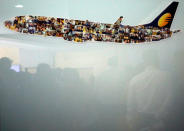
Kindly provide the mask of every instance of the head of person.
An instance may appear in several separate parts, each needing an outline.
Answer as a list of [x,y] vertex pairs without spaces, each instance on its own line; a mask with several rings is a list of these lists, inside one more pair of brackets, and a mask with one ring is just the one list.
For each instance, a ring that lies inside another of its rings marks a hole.
[[119,20],[120,18],[121,22],[123,20],[123,16],[120,16]]
[[11,61],[8,57],[4,57],[0,59],[0,67],[4,69],[7,68],[5,69],[10,69],[10,68],[12,64],[12,59]]

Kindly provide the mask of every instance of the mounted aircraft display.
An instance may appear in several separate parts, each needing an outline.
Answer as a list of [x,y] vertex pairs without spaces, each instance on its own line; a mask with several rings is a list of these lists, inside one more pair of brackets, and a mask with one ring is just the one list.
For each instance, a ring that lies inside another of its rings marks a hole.
[[61,18],[48,17],[42,16],[17,16],[12,20],[5,21],[5,26],[8,28],[17,32],[24,33],[34,34],[48,36],[61,37],[65,40],[78,42],[93,41],[113,42],[122,43],[137,43],[146,42],[157,41],[171,37],[173,33],[179,32],[180,30],[171,31],[170,29],[178,6],[179,2],[172,2],[159,16],[150,23],[136,26],[122,25],[123,16],[120,17],[114,24],[110,24],[93,22],[86,20],[87,21],[77,20],[72,20]]

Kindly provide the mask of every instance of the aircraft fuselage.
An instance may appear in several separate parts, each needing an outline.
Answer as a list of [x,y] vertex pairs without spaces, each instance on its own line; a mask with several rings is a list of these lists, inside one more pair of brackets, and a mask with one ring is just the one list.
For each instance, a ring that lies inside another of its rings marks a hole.
[[172,31],[169,30],[171,29],[166,28],[146,27],[143,25],[135,26],[111,24],[93,22],[87,21],[89,20],[84,21],[78,20],[72,20],[60,18],[47,17],[39,16],[20,16],[16,17],[11,21],[7,21],[5,22],[5,26],[12,30],[22,33],[26,33],[33,34],[48,36],[63,37],[65,40],[78,42],[93,41],[115,42],[120,43],[138,43],[145,42],[156,41],[170,37],[172,35]]

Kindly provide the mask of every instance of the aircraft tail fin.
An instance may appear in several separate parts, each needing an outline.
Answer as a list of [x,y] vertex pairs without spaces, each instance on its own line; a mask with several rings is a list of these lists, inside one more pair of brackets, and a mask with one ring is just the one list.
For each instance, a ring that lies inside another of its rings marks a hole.
[[175,2],[175,1],[171,3],[161,14],[154,19],[151,23],[143,25],[146,27],[150,27],[165,28],[170,28],[174,18],[179,2]]

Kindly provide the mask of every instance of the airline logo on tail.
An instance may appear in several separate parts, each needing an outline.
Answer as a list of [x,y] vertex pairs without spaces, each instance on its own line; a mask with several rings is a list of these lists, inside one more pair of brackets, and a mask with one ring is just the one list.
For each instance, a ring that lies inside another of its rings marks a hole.
[[170,21],[171,23],[172,17],[171,13],[167,13],[165,14],[160,18],[158,22],[158,26],[162,28],[163,27],[164,27],[169,24]]
[[170,29],[171,26],[173,21],[174,15],[175,17],[176,10],[178,6],[179,2],[172,2],[167,8],[160,13],[161,14],[157,16],[151,23],[147,24],[144,25],[147,27],[151,27],[162,28],[166,28]]

